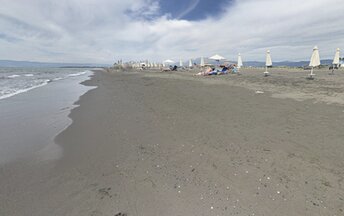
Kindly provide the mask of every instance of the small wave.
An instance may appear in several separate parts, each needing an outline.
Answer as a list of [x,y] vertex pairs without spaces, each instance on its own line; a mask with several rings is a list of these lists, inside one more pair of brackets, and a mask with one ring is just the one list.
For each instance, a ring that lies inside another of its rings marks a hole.
[[83,71],[85,72],[73,73],[75,74],[69,74],[68,77],[73,77],[83,75],[87,73],[87,71]]
[[15,75],[6,76],[9,78],[13,78],[20,77],[20,75],[14,74]]
[[1,95],[0,96],[0,100],[3,99],[11,97],[15,95],[29,91],[33,89],[47,85],[47,84],[52,81],[50,80],[44,80],[44,82],[40,84],[27,88],[23,89],[18,89],[14,90],[15,91],[7,94]]
[[56,81],[64,79],[62,77],[58,77],[56,78],[55,78],[51,81]]
[[29,77],[33,77],[35,75],[31,74],[24,74],[24,76]]

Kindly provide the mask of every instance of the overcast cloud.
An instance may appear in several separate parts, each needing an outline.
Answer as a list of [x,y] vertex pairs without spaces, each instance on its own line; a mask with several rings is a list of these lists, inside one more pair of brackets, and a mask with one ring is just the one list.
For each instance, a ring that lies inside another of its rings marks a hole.
[[118,59],[129,60],[139,60],[148,59],[154,61],[160,61],[168,58],[178,60],[212,55],[218,53],[230,59],[236,59],[237,53],[241,53],[244,60],[253,60],[264,61],[266,49],[270,49],[273,61],[292,60],[306,60],[310,57],[313,46],[318,45],[322,59],[332,58],[337,47],[343,48],[344,40],[344,5],[342,0],[243,0],[229,1],[221,15],[199,20],[183,20],[183,16],[192,11],[200,1],[192,0],[189,7],[179,13],[179,17],[172,17],[167,13],[161,11],[159,1],[155,0],[17,0],[0,0],[0,59],[25,60],[59,62],[74,62],[111,63]]

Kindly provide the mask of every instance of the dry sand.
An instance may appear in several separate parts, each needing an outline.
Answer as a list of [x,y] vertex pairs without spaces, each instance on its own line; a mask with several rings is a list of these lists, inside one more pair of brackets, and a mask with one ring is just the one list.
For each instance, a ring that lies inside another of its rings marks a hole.
[[318,77],[313,82],[305,79],[307,71],[276,69],[271,70],[272,77],[262,77],[263,70],[243,69],[241,76],[233,75],[206,77],[193,76],[194,71],[170,73],[154,71],[138,72],[96,72],[95,76],[84,84],[99,86],[81,97],[78,103],[80,107],[75,108],[70,115],[73,121],[72,125],[56,137],[56,142],[64,148],[63,159],[53,162],[18,161],[1,167],[0,192],[0,215],[33,215],[37,216],[56,215],[107,215],[112,216],[120,213],[137,216],[218,215],[302,215],[344,215],[344,96],[344,71],[339,71],[333,76],[328,76],[326,71],[316,71]]

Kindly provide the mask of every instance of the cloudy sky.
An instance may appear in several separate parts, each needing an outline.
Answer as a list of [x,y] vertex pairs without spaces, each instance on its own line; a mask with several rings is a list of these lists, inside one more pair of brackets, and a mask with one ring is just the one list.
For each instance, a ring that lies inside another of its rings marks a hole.
[[265,61],[265,50],[270,48],[273,61],[292,60],[308,60],[311,55],[313,46],[318,45],[321,59],[332,58],[337,47],[344,49],[344,4],[342,0],[191,0],[0,0],[0,59],[41,61],[52,62],[111,63],[119,59],[126,61],[147,59],[153,61],[160,61],[167,58],[176,60],[210,56],[217,53],[234,60],[240,51],[244,60],[252,60]]

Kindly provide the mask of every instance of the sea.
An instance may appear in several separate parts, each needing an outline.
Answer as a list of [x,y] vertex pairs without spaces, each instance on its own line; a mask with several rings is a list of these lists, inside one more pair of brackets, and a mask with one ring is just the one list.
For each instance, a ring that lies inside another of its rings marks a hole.
[[90,90],[96,88],[95,86],[87,86],[80,84],[84,81],[88,80],[94,73],[91,69],[79,68],[0,68],[0,166],[9,163],[21,160],[34,161],[38,161],[57,160],[63,156],[63,148],[59,145],[55,143],[54,138],[71,124],[73,120],[69,118],[70,111],[78,106],[77,102],[79,98]]
[[47,85],[53,82],[61,82],[66,79],[92,73],[88,70],[77,68],[0,68],[0,100],[3,99],[14,96],[18,94],[26,92],[31,90],[37,88]]

